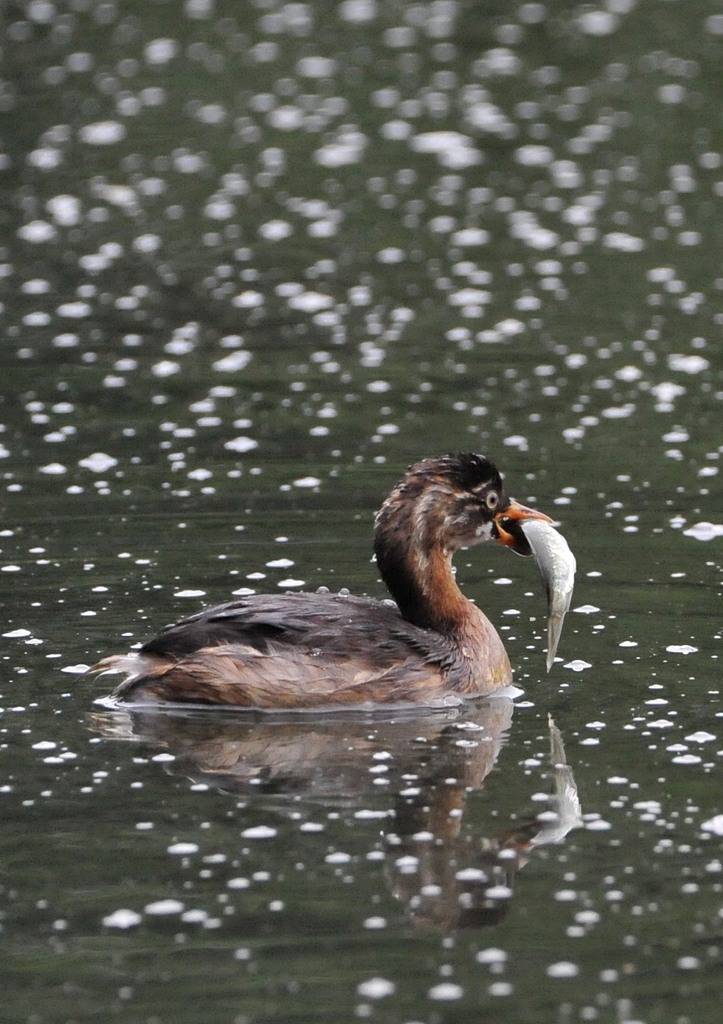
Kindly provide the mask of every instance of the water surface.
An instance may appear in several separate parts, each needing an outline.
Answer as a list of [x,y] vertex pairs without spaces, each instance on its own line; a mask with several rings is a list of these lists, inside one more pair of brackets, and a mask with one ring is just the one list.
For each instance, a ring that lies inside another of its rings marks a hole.
[[[95,4],[27,0],[4,12],[0,92],[1,558],[3,605],[0,883],[7,1021],[38,1024],[105,1019],[133,1022],[469,1021],[703,1023],[719,1020],[723,908],[720,660],[723,521],[721,491],[721,14],[715,2],[550,4],[212,2]],[[578,584],[553,672],[544,674],[545,606],[534,564],[485,547],[457,557],[460,583],[501,629],[523,696],[455,713],[353,717],[128,716],[93,704],[108,688],[82,668],[149,635],[164,622],[233,593],[324,587],[384,596],[370,557],[373,511],[410,461],[458,449],[484,451],[498,463],[514,496],[556,515],[579,560]]]

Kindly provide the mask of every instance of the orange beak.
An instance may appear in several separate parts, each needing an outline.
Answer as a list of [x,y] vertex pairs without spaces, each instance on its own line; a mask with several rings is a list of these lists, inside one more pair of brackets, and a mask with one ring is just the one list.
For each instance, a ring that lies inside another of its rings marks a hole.
[[498,542],[510,547],[515,552],[522,555],[530,555],[532,551],[519,524],[526,520],[539,520],[550,524],[555,521],[545,514],[541,512],[523,505],[512,499],[510,505],[495,515],[494,520],[498,533]]

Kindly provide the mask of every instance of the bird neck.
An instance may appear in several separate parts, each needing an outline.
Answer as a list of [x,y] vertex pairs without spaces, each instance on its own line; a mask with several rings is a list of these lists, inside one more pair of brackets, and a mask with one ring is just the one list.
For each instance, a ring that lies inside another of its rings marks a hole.
[[449,635],[465,634],[467,625],[479,614],[475,606],[464,597],[456,582],[452,567],[452,554],[439,543],[430,542],[430,538],[424,534],[414,533],[411,523],[397,523],[389,530],[383,521],[378,523],[375,539],[375,551],[378,568],[403,617],[415,625]]
[[457,692],[473,696],[491,692],[510,683],[512,672],[507,654],[497,631],[481,610],[463,595],[456,582],[452,567],[453,549],[443,542],[444,520],[435,517],[433,509],[422,502],[400,501],[399,490],[391,495],[376,517],[375,550],[378,568],[403,617],[416,626],[436,632],[446,642],[451,658],[446,681]]

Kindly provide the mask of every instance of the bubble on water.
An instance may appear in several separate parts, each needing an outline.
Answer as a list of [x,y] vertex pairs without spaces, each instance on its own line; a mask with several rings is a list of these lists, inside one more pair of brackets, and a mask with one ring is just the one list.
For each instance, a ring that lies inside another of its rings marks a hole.
[[701,828],[703,831],[712,833],[723,837],[723,814],[719,814],[705,821],[701,824]]
[[[122,208],[129,208],[134,206],[139,198],[135,189],[130,186],[103,182],[99,182],[94,187],[93,191],[96,196],[113,205]],[[108,256],[113,249],[121,248],[118,243],[106,243],[99,248]]]
[[181,368],[180,364],[171,360],[162,360],[151,365],[151,372],[153,376],[160,378],[166,378],[174,375],[180,372]]
[[337,139],[322,146],[314,154],[314,159],[320,166],[331,169],[357,164],[361,161],[368,143],[367,137],[355,129],[341,132]]
[[303,126],[305,118],[304,112],[300,107],[287,104],[277,107],[268,113],[266,120],[271,127],[281,131],[293,131],[297,130]]
[[278,831],[276,828],[270,826],[260,825],[254,827],[250,827],[242,831],[241,835],[243,838],[256,839],[267,839],[275,837]]
[[466,228],[461,230],[454,232],[451,237],[452,244],[462,247],[478,247],[487,244],[490,240],[491,236],[489,232],[480,228]]
[[514,154],[516,161],[523,166],[530,166],[532,167],[545,166],[552,162],[554,155],[552,150],[547,146],[536,144],[526,144],[518,148]]
[[298,74],[303,77],[315,79],[330,78],[334,76],[338,69],[337,61],[331,58],[318,55],[314,55],[300,58],[297,62],[296,69]]
[[636,406],[632,403],[627,403],[621,406],[615,406],[607,407],[602,410],[601,415],[607,419],[622,419],[629,418],[636,410]]
[[391,141],[405,141],[412,135],[413,129],[409,123],[400,119],[393,119],[380,126],[380,133],[383,139]]
[[346,864],[350,863],[352,859],[351,855],[343,851],[336,851],[326,855],[324,858],[325,863],[334,864]]
[[499,334],[503,338],[508,339],[522,334],[526,329],[526,325],[521,321],[515,318],[509,317],[500,321],[495,324],[493,330]]
[[692,354],[688,355],[684,354],[670,354],[667,359],[669,369],[693,375],[708,369],[710,365],[709,361],[700,355]]
[[199,908],[184,911],[181,915],[181,919],[184,923],[199,924],[205,924],[207,927],[210,926],[210,921],[208,912]]
[[509,958],[508,953],[503,949],[496,947],[491,947],[478,951],[475,957],[476,961],[483,964],[501,964],[506,963]]
[[681,645],[670,645],[665,648],[666,652],[686,655],[698,652],[698,648],[688,644]]
[[657,97],[662,104],[672,105],[682,103],[687,94],[686,88],[680,83],[668,83],[661,86],[657,91]]
[[89,124],[82,127],[78,133],[81,141],[87,144],[97,146],[114,145],[124,140],[126,136],[126,128],[120,121],[107,120]]
[[258,447],[258,442],[246,436],[240,436],[224,443],[224,448],[231,451],[241,454],[254,450]]
[[384,998],[392,995],[396,990],[396,985],[390,980],[380,977],[373,977],[360,983],[357,987],[357,993],[365,998],[376,999]]
[[203,124],[208,125],[223,125],[228,117],[226,108],[221,103],[208,103],[197,107],[194,111],[194,115],[197,120]]
[[311,291],[302,291],[289,297],[287,301],[290,308],[313,314],[331,307],[334,305],[334,299],[329,295],[323,293]]
[[199,847],[197,843],[180,841],[170,845],[167,849],[167,852],[172,855],[179,856],[186,856],[197,853],[199,851]]
[[62,194],[53,197],[46,202],[46,208],[57,224],[65,227],[74,226],[80,223],[81,219],[81,205],[78,198],[70,195]]
[[160,236],[154,233],[146,232],[136,237],[133,241],[132,246],[135,251],[140,253],[149,254],[156,252],[162,247],[162,240]]
[[108,269],[112,262],[100,254],[88,254],[80,257],[78,262],[81,269],[89,274],[96,274]]
[[153,916],[165,916],[179,914],[185,909],[184,904],[178,900],[171,898],[150,902],[144,908],[144,913]]
[[[487,881],[487,877],[484,871],[478,868],[470,867],[466,868],[462,868],[455,873],[455,878],[460,881],[483,882]],[[479,744],[475,743],[472,745],[476,746]]]
[[[415,874],[419,868],[419,859],[412,855],[408,855],[397,858],[394,863],[395,869],[401,874]],[[414,793],[419,792],[415,790]],[[381,768],[376,770],[382,770]]]
[[234,219],[237,215],[236,205],[229,199],[225,197],[211,197],[204,207],[203,212],[206,217],[212,220],[222,221]]
[[502,981],[496,981],[489,984],[487,991],[490,996],[497,997],[506,997],[512,995],[514,991],[514,987],[510,982]]
[[79,345],[80,339],[77,334],[68,332],[63,332],[52,338],[52,345],[56,348],[74,348]]
[[559,961],[549,965],[546,970],[547,977],[562,979],[577,977],[580,971],[579,965],[569,961]]
[[535,251],[546,251],[554,248],[560,243],[560,237],[558,233],[539,224],[534,214],[526,210],[513,211],[510,217],[510,235]]
[[516,133],[516,129],[514,125],[506,116],[503,111],[487,98],[484,94],[480,95],[474,88],[465,91],[464,98],[467,102],[464,110],[466,122],[477,130],[508,139],[513,138]]
[[248,364],[251,360],[251,353],[245,350],[239,349],[211,363],[212,369],[218,372],[229,373],[238,373],[245,369]]
[[57,233],[56,229],[53,225],[46,221],[40,220],[34,220],[24,225],[18,229],[17,234],[20,239],[35,244],[39,244],[51,241],[56,237]]
[[686,388],[672,382],[661,382],[654,385],[650,388],[651,393],[657,398],[656,410],[663,412],[672,411],[674,400],[686,393]]
[[604,235],[602,241],[605,248],[624,253],[634,253],[643,251],[646,247],[644,239],[627,233],[618,231],[619,232],[611,232]]
[[723,536],[723,524],[716,524],[704,521],[696,524],[683,531],[683,535],[688,536],[700,541],[706,542],[718,537]]
[[499,46],[487,50],[476,64],[479,73],[484,76],[502,76],[507,77],[519,74],[522,65],[519,57],[509,47]]
[[723,14],[714,14],[707,17],[704,22],[706,31],[713,35],[723,36]]
[[483,306],[491,301],[492,297],[490,290],[470,287],[466,287],[450,293],[447,297],[447,300],[450,305],[456,307],[468,307]]
[[118,460],[108,454],[100,452],[96,452],[78,461],[78,465],[95,473],[103,473],[118,464]]
[[[26,161],[30,166],[46,171],[55,170],[63,164],[63,154],[61,150],[52,146],[39,146],[28,154]],[[4,153],[0,157],[0,169],[6,169],[3,165],[3,161]]]
[[521,451],[528,451],[528,440],[524,435],[513,434],[503,438],[502,442],[505,446],[517,448]]
[[454,1001],[462,998],[464,994],[464,990],[461,985],[451,982],[443,982],[430,988],[427,994],[429,999],[436,1001]]
[[485,890],[485,896],[490,899],[502,900],[511,898],[513,894],[512,890],[509,886],[502,884],[494,885]]
[[87,302],[79,301],[74,301],[61,304],[56,311],[58,316],[74,319],[81,319],[90,315],[92,311],[92,307]]
[[106,927],[111,928],[126,929],[137,926],[142,922],[142,915],[130,909],[119,909],[102,919],[102,924]]
[[454,169],[461,169],[481,163],[482,157],[478,150],[474,147],[473,139],[469,136],[459,132],[443,130],[419,133],[410,140],[410,147],[414,152],[435,155],[444,166]]
[[353,24],[363,24],[373,21],[377,16],[379,7],[378,0],[342,0],[338,7],[337,13],[340,19]]
[[613,34],[620,26],[620,19],[617,14],[602,9],[584,10],[577,17],[577,23],[582,33],[592,36],[600,37]]
[[578,165],[573,160],[556,160],[550,165],[550,170],[554,183],[558,188],[575,189],[580,188],[583,184],[583,175]]
[[625,381],[626,382],[633,382],[639,380],[643,376],[643,372],[639,367],[628,365],[621,368],[615,372],[616,379]]

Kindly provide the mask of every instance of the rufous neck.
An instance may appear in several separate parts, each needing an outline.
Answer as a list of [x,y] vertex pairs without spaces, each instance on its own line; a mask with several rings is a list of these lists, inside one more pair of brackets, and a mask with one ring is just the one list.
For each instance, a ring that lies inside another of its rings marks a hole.
[[451,555],[440,546],[428,546],[421,540],[403,536],[402,530],[395,530],[391,537],[379,528],[375,538],[376,560],[383,579],[404,617],[415,625],[449,635],[464,633],[466,625],[477,609],[464,596],[456,583],[451,562]]

